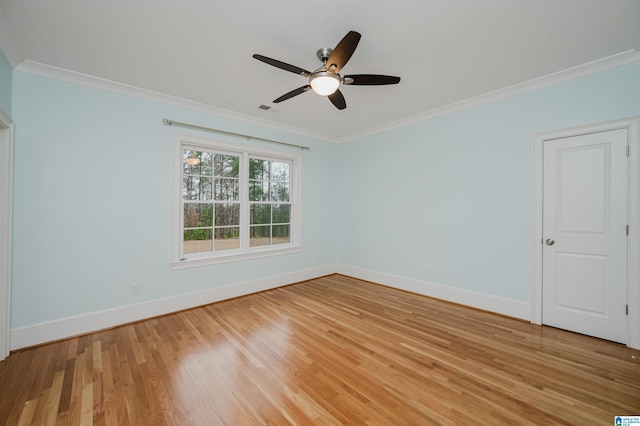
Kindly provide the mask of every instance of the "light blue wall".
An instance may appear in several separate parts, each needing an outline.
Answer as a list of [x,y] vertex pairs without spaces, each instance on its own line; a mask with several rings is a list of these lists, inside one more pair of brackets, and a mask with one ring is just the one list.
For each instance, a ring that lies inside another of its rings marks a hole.
[[11,67],[8,62],[3,53],[0,50],[0,107],[7,115],[11,116],[12,110],[12,77],[13,73]]
[[[337,262],[343,264],[527,302],[531,291],[532,189],[532,140],[535,133],[640,115],[640,62],[597,74],[417,123],[340,145],[335,145],[207,114],[19,72],[13,72],[13,116],[15,127],[14,229],[12,327],[20,327],[236,283]],[[171,144],[174,131],[219,139],[213,135],[162,126],[163,117],[312,146],[312,151],[303,153],[303,251],[298,254],[177,271],[169,269],[171,213]],[[130,296],[130,284],[141,283],[143,295]]]
[[[520,301],[530,301],[532,278],[532,175],[532,156],[533,136],[538,133],[640,115],[640,62],[614,69],[428,120],[368,137],[340,146],[337,167],[339,184],[344,191],[338,206],[340,211],[337,257],[344,264]],[[432,274],[426,274],[430,265]]]
[[[14,328],[177,295],[300,270],[335,261],[335,245],[331,237],[333,229],[327,209],[335,204],[331,194],[335,145],[163,104],[16,71],[13,76],[14,92],[13,118],[15,123],[14,238],[12,308],[12,324]],[[175,271],[170,271],[172,136],[174,132],[195,134],[201,137],[244,143],[240,140],[164,126],[160,120],[165,118],[311,146],[312,150],[303,152],[303,207],[302,252],[257,260]],[[141,283],[143,293],[137,297],[130,294],[131,283]]]

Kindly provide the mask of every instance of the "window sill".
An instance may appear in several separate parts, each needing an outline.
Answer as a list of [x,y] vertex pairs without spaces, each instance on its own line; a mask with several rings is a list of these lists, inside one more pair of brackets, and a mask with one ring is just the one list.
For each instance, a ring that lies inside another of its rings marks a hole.
[[302,251],[300,246],[290,246],[285,248],[259,251],[237,254],[224,255],[213,257],[188,258],[183,260],[171,260],[170,265],[172,270],[178,270],[227,263],[257,259],[267,257],[289,254]]

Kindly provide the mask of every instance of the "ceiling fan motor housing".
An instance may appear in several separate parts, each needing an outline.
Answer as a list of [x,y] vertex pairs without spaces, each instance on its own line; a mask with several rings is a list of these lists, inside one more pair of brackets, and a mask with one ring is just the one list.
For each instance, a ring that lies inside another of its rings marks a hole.
[[326,47],[322,48],[317,51],[317,56],[319,60],[323,62],[324,65],[330,56],[334,49]]

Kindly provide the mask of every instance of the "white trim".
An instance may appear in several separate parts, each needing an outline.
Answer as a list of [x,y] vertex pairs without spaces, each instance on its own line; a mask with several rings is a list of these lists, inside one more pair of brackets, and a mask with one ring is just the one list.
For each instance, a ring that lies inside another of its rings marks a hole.
[[628,339],[627,345],[633,348],[640,349],[640,261],[640,198],[638,194],[640,188],[640,151],[640,137],[638,129],[640,122],[640,117],[631,118],[586,126],[543,133],[534,136],[533,147],[533,204],[534,208],[533,219],[532,261],[533,265],[531,316],[531,322],[535,324],[542,324],[542,249],[543,229],[542,218],[543,190],[543,145],[545,141],[567,137],[627,128],[630,151],[628,191],[628,220],[630,227],[630,233],[628,239],[628,255],[627,294],[629,313],[627,320]]
[[455,303],[516,318],[528,320],[531,308],[529,303],[486,294],[439,284],[362,268],[341,264],[337,264],[337,273],[394,288]]
[[121,307],[18,328],[12,330],[12,350],[28,347],[92,332],[196,307],[249,294],[263,291],[320,277],[334,273],[335,266],[330,264],[312,268],[228,285],[166,298]]
[[6,113],[1,107],[0,110],[0,128],[9,128],[13,125],[13,120]]
[[13,123],[10,117],[0,108],[0,151],[2,155],[1,161],[5,162],[6,169],[0,170],[3,175],[0,181],[4,186],[0,191],[0,195],[3,199],[0,202],[4,210],[0,216],[0,226],[3,227],[2,233],[4,237],[1,242],[2,246],[0,250],[0,301],[2,305],[0,312],[4,315],[0,320],[0,361],[9,355],[11,344],[11,334],[10,330],[11,316],[12,239],[12,235],[13,165]]
[[16,66],[15,70],[86,86],[176,106],[188,109],[300,135],[328,142],[343,143],[419,122],[443,115],[477,106],[523,93],[632,63],[640,60],[640,51],[632,49],[626,51],[544,76],[526,81],[437,108],[395,121],[376,126],[340,137],[335,137],[295,127],[197,102],[89,75],[28,60],[23,61]]
[[628,219],[630,227],[630,231],[628,241],[628,300],[629,303],[628,328],[629,335],[628,346],[640,350],[640,235],[640,123],[640,116],[630,122],[628,128],[628,132],[630,150],[629,173],[629,202]]
[[[175,134],[173,140],[173,149],[172,172],[173,182],[171,243],[172,243],[170,264],[173,270],[204,266],[294,253],[301,251],[301,219],[302,154],[298,152],[293,153],[281,150],[258,148],[244,144],[231,144],[210,139],[200,138],[179,134]],[[240,156],[243,169],[240,173],[240,183],[242,198],[240,229],[249,229],[248,195],[243,189],[248,187],[248,160],[250,156],[255,156],[278,160],[287,160],[291,162],[290,183],[291,220],[290,237],[290,243],[249,249],[249,238],[245,235],[246,240],[241,240],[240,249],[223,253],[183,256],[181,252],[183,215],[182,214],[182,150],[184,146],[208,149],[217,152],[227,152],[228,154]]]
[[342,138],[339,142],[346,142],[405,126],[466,109],[545,87],[632,63],[640,60],[640,52],[633,49],[564,70],[519,83],[444,106],[378,126],[372,127],[360,132],[353,133]]
[[380,284],[385,286],[464,305],[516,318],[527,319],[531,309],[529,303],[484,294],[448,286],[341,264],[329,264],[284,274],[231,284],[201,291],[86,314],[13,329],[11,336],[12,350],[33,346],[118,326],[125,324],[250,294],[337,273]]
[[532,275],[531,304],[532,308],[530,321],[534,324],[542,325],[542,244],[543,236],[542,229],[543,207],[543,153],[543,145],[544,139],[541,134],[534,136],[532,159],[533,181],[532,195],[533,201],[532,245],[532,264],[533,262]]
[[[86,74],[65,69],[28,60],[24,60],[14,70],[31,74],[68,82],[74,84],[157,102],[188,109],[195,111],[269,128],[328,142],[337,142],[332,137],[297,127],[278,123],[268,120],[191,100],[170,95]],[[297,144],[294,140],[291,144]]]
[[[328,264],[321,266],[279,275],[231,284],[221,287],[116,308],[13,329],[11,333],[11,349],[15,350],[75,336],[200,306],[304,281],[336,273],[394,288],[516,318],[528,320],[533,306],[526,302],[480,293],[439,284],[342,264]],[[633,265],[634,282],[638,282],[639,272],[637,263]],[[637,311],[630,321],[635,322],[637,330],[639,324]],[[628,346],[637,348],[633,335]],[[639,254],[637,237],[633,254]],[[636,289],[634,298],[638,299],[640,289]]]
[[267,257],[284,255],[301,252],[302,247],[300,246],[287,247],[289,248],[262,250],[258,250],[251,252],[243,253],[239,254],[223,255],[212,257],[191,258],[183,260],[171,260],[170,265],[172,270],[177,270],[221,264],[263,258]]

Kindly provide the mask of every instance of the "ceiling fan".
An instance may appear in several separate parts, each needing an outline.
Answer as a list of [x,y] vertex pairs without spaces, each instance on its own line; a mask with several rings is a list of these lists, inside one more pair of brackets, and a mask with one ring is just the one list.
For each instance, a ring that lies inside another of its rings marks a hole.
[[361,38],[361,34],[355,31],[349,31],[336,46],[335,49],[327,48],[322,48],[317,51],[317,56],[324,64],[313,72],[258,54],[251,55],[256,59],[273,66],[308,78],[308,84],[293,90],[272,101],[278,103],[311,90],[322,96],[327,96],[334,106],[340,110],[346,109],[346,101],[339,89],[340,85],[386,85],[399,83],[401,77],[373,74],[355,74],[342,76],[339,74],[353,54]]

